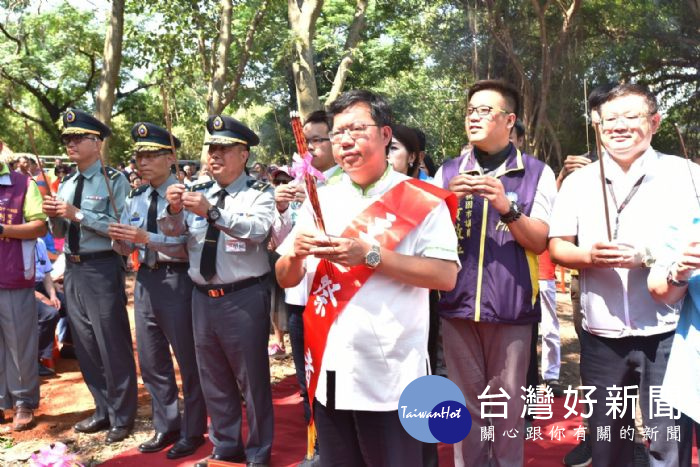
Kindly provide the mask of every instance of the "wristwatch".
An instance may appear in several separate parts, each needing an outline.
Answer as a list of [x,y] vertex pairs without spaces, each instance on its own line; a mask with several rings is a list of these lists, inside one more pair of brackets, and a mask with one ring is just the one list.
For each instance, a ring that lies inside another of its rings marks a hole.
[[81,223],[84,218],[84,214],[80,211],[78,211],[74,216],[77,222],[80,223]]
[[208,209],[207,214],[207,221],[210,223],[215,223],[221,216],[221,214],[218,207],[214,206],[213,206]]
[[676,287],[684,287],[688,285],[688,281],[686,280],[680,280],[674,279],[673,275],[673,271],[676,265],[674,262],[669,268],[668,273],[666,279],[668,284],[673,286]]
[[500,220],[505,224],[509,224],[519,219],[522,214],[516,202],[512,201],[510,204],[510,208],[507,213],[500,216]]
[[371,245],[370,249],[365,256],[365,264],[370,268],[375,269],[379,265],[381,261],[381,257],[380,248],[378,245]]

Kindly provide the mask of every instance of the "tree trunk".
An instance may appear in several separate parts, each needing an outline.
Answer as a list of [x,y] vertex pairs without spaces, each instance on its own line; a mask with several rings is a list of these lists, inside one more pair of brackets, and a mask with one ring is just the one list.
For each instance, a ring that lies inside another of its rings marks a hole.
[[[113,0],[110,19],[105,38],[103,57],[103,69],[100,83],[96,99],[96,106],[95,117],[107,125],[110,126],[113,106],[116,99],[116,92],[122,56],[122,49],[124,22],[124,8],[125,0]],[[102,147],[103,156],[106,163],[109,160],[108,139]]]
[[221,15],[214,71],[211,79],[207,109],[210,115],[219,113],[223,110],[224,88],[226,80],[229,53],[232,40],[231,25],[233,8],[231,0],[221,0]]
[[312,112],[321,108],[321,104],[319,99],[315,74],[313,40],[315,33],[315,26],[323,5],[323,0],[288,0],[288,14],[290,26],[294,37],[294,43],[295,59],[292,64],[298,107],[302,120]]

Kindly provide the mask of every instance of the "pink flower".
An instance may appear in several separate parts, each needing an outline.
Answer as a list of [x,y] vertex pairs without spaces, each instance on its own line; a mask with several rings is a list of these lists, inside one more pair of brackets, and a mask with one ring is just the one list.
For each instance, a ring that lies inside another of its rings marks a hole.
[[33,453],[30,459],[32,466],[39,467],[71,467],[75,465],[83,466],[80,464],[75,462],[75,456],[67,452],[67,448],[65,444],[58,442],[40,449],[39,453]]
[[306,174],[309,174],[315,177],[320,181],[325,181],[324,175],[314,167],[313,167],[311,163],[313,156],[307,151],[302,157],[298,153],[294,153],[291,171],[296,181],[302,181]]

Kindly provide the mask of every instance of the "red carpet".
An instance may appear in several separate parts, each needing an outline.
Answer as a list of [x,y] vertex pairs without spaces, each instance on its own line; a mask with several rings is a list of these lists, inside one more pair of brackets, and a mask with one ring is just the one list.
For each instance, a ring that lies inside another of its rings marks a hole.
[[[306,444],[306,429],[304,425],[302,404],[294,376],[289,376],[273,388],[273,400],[275,416],[275,434],[271,464],[276,467],[294,466],[304,457]],[[564,455],[578,443],[574,430],[582,424],[580,417],[565,419],[564,398],[557,398],[553,406],[553,418],[549,420],[536,420],[532,426],[541,427],[542,440],[525,442],[525,465],[548,466],[561,466]],[[135,447],[101,464],[108,467],[118,466],[133,467],[159,467],[188,466],[212,453],[212,445],[208,442],[192,456],[174,461],[168,460],[165,456],[165,451],[153,454],[141,454]],[[439,455],[440,467],[454,467],[452,445],[439,444]],[[564,428],[564,434],[560,440],[552,439],[551,432],[558,428]],[[243,431],[245,440],[247,426],[244,416]],[[694,451],[693,462],[697,466],[697,453]],[[471,433],[470,436],[480,436],[480,433]],[[495,436],[503,435],[496,432]]]

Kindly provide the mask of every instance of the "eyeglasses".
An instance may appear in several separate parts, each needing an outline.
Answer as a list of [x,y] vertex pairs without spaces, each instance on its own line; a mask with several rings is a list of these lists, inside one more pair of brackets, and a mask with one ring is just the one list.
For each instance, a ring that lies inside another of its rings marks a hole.
[[308,146],[316,146],[322,144],[323,142],[330,141],[330,138],[315,137],[310,139],[306,139],[306,142]]
[[61,137],[61,141],[64,146],[67,146],[72,143],[76,144],[80,144],[82,141],[87,140],[96,141],[95,137],[87,135],[65,135]]
[[650,113],[643,113],[633,114],[629,114],[617,115],[610,115],[605,117],[601,119],[601,125],[603,129],[612,129],[616,126],[618,121],[622,122],[623,125],[628,128],[638,126],[642,118],[645,118],[651,115]]
[[367,136],[367,131],[368,127],[378,127],[379,125],[375,124],[363,123],[357,122],[352,124],[346,128],[336,130],[329,132],[329,138],[333,144],[338,144],[341,142],[344,135],[348,134],[352,140],[356,140]]
[[510,111],[490,106],[482,105],[474,107],[472,106],[467,107],[466,112],[466,116],[469,117],[476,111],[477,115],[482,118],[490,115],[494,111],[506,114],[512,113]]

